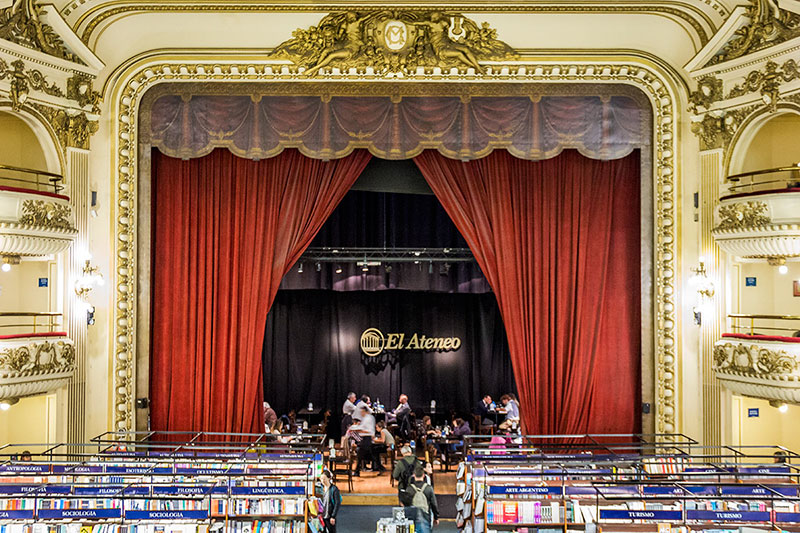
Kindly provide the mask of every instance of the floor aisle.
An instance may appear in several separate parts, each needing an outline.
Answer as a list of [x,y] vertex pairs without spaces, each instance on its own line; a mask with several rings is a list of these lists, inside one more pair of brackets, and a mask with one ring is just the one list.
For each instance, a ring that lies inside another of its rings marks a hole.
[[[371,533],[376,531],[376,527],[377,521],[381,518],[391,516],[391,506],[376,506],[346,505],[341,508],[337,522],[337,533]],[[442,520],[439,525],[434,528],[434,533],[457,533],[457,529],[453,520]]]

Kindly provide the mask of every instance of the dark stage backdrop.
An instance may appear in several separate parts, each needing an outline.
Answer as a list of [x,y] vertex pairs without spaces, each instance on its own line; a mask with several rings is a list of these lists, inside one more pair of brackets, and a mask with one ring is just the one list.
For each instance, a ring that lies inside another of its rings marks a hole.
[[[505,332],[494,294],[457,294],[398,291],[363,292],[341,292],[318,290],[279,291],[267,319],[263,356],[264,396],[279,414],[306,406],[308,402],[331,408],[334,417],[338,416],[347,392],[365,393],[393,408],[400,392],[408,394],[412,407],[429,407],[431,400],[436,400],[438,408],[463,410],[468,412],[486,392],[497,399],[501,394],[516,391]],[[435,352],[401,351],[368,358],[360,352],[360,335],[368,328],[378,328],[382,333],[405,333],[407,342],[414,332],[431,337],[460,337],[463,343],[457,351]]]

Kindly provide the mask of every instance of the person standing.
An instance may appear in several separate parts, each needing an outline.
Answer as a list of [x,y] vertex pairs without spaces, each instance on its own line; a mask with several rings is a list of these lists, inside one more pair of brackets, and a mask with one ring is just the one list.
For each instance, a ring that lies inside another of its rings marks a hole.
[[263,404],[263,408],[265,423],[265,428],[268,433],[270,428],[273,426],[277,420],[277,415],[275,411],[268,402],[264,401]]
[[336,533],[336,518],[341,505],[342,498],[338,487],[333,483],[332,474],[328,469],[324,469],[320,476],[320,480],[323,486],[324,491],[322,499],[322,503],[323,509],[321,515],[323,526],[322,533]]
[[420,533],[431,533],[432,527],[439,524],[439,511],[434,491],[431,485],[426,482],[426,475],[422,465],[417,465],[414,474],[414,479],[409,487],[409,491],[412,496],[412,507],[415,508],[415,532]]
[[356,408],[355,403],[356,399],[356,395],[354,392],[350,392],[345,401],[342,408],[342,421],[341,425],[342,445],[344,446],[347,431],[353,422],[353,415]]
[[421,462],[416,458],[413,451],[410,446],[404,445],[400,450],[403,459],[396,461],[392,476],[398,483],[398,499],[400,504],[405,507],[411,506],[412,497],[409,486],[413,478],[414,473],[417,466],[422,466]]
[[375,470],[380,470],[374,463],[372,449],[372,440],[375,434],[376,425],[374,416],[369,411],[367,405],[361,405],[359,412],[359,423],[350,429],[358,433],[361,438],[358,444],[358,463],[357,468],[353,475],[358,477],[362,468],[366,468],[366,463],[368,460],[373,463],[372,466]]

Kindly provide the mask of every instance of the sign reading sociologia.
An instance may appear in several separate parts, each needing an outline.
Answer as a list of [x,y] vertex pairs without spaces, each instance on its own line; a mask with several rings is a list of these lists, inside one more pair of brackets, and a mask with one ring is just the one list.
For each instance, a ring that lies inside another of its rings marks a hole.
[[378,356],[385,350],[409,350],[432,351],[446,351],[459,349],[462,343],[461,339],[457,337],[429,337],[423,334],[414,333],[407,341],[405,333],[391,333],[384,335],[378,328],[368,328],[361,335],[360,344],[362,352],[366,355],[372,357]]

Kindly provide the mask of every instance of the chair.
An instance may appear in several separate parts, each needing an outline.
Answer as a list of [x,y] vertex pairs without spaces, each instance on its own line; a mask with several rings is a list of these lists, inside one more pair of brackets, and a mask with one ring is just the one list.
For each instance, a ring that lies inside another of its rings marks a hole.
[[480,415],[473,414],[473,427],[475,428],[476,434],[481,435],[493,435],[495,426],[492,424],[488,425],[484,423]]
[[387,451],[387,455],[390,460],[390,468],[389,473],[390,483],[393,488],[395,484],[395,480],[393,476],[396,459],[396,448],[388,448]]
[[335,482],[339,474],[346,474],[347,476],[348,492],[353,492],[353,469],[355,461],[357,461],[357,457],[354,453],[354,451],[350,449],[349,442],[346,442],[341,454],[334,458],[329,458],[329,466]]

